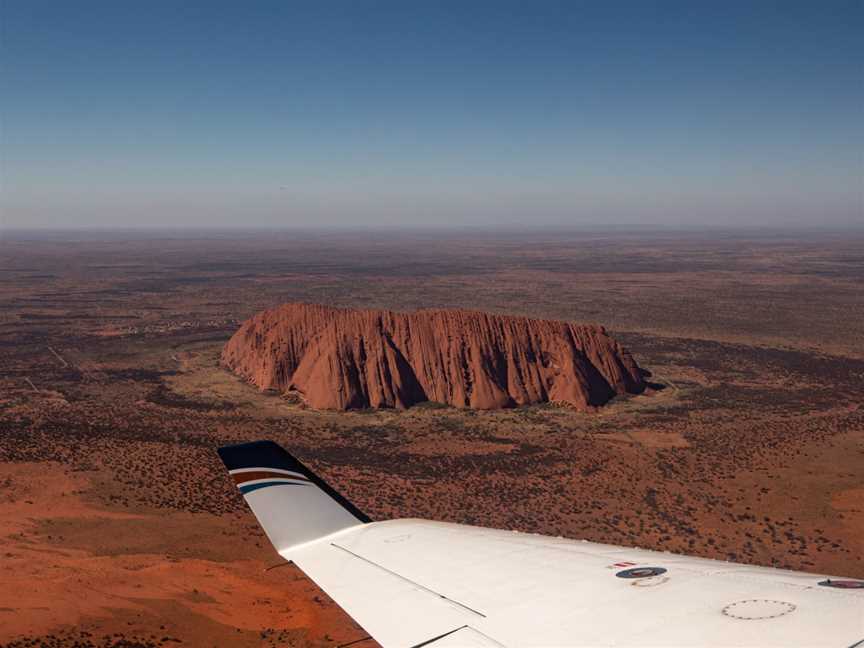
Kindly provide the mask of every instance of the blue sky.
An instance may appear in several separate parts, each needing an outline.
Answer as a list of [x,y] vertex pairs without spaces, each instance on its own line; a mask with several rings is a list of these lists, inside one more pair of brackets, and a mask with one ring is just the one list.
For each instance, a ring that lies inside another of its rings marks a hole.
[[864,222],[864,2],[557,2],[459,1],[173,2],[4,0],[0,6],[0,155],[2,222],[7,227],[527,225],[848,226]]

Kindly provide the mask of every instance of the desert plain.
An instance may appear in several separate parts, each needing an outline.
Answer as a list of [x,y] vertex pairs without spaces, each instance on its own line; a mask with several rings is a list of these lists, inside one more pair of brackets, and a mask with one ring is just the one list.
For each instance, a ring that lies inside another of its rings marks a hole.
[[[374,519],[415,516],[860,578],[864,568],[864,235],[846,232],[720,231],[393,231],[4,232],[0,239],[0,647],[63,647],[242,646],[375,646],[374,641],[296,568],[279,561],[214,453],[220,445],[269,437],[288,448]],[[483,412],[426,402],[404,410],[317,411],[295,398],[260,391],[219,365],[221,349],[245,319],[266,308],[297,301],[331,306],[380,309],[461,308],[604,325],[650,375],[645,393],[623,395],[589,412],[545,404]]]

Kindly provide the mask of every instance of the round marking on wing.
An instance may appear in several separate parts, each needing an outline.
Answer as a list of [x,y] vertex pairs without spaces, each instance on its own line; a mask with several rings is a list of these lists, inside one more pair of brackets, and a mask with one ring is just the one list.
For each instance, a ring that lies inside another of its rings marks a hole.
[[797,609],[797,606],[789,602],[765,599],[750,599],[734,602],[729,604],[722,609],[722,614],[733,619],[740,620],[764,620],[778,618],[791,613]]
[[851,580],[847,579],[827,579],[818,583],[819,586],[841,589],[864,589],[864,581]]
[[667,572],[666,568],[658,567],[636,567],[616,572],[616,577],[627,579],[634,579],[647,578],[661,575]]
[[633,580],[631,585],[637,587],[657,587],[670,581],[670,577],[666,576],[654,576],[656,577],[638,578]]

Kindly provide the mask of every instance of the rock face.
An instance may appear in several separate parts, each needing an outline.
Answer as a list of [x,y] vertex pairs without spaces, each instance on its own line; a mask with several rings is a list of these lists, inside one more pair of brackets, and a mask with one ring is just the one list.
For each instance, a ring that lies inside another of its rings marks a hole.
[[580,409],[601,405],[618,393],[640,393],[645,387],[642,373],[630,355],[602,327],[457,310],[424,310],[408,313],[368,310],[346,310],[306,304],[288,304],[261,312],[245,322],[226,345],[222,353],[223,364],[261,389],[298,392],[312,408],[340,410],[373,407],[404,408],[428,400],[464,408],[493,409],[544,402],[564,403]]

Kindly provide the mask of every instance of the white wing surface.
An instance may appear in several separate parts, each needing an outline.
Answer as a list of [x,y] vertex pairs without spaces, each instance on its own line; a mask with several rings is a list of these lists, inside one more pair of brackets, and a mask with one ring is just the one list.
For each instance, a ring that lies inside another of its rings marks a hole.
[[[298,565],[385,648],[427,646],[434,648],[498,646],[682,647],[687,646],[738,647],[864,647],[864,581],[828,577],[586,542],[419,520],[395,520],[372,523],[355,508],[343,509],[351,518],[286,505],[291,514],[280,518],[278,502],[253,498],[256,491],[244,495],[270,538],[279,537],[278,552]],[[291,470],[319,484],[321,480],[275,444],[264,442],[219,450],[230,471],[238,456],[260,456],[272,465],[242,467]],[[340,496],[318,499],[306,493],[303,506],[343,506]],[[320,536],[310,539],[303,519],[311,520]],[[282,487],[280,496],[291,499],[294,488]],[[325,483],[322,495],[336,494]],[[334,520],[323,527],[321,520]]]

